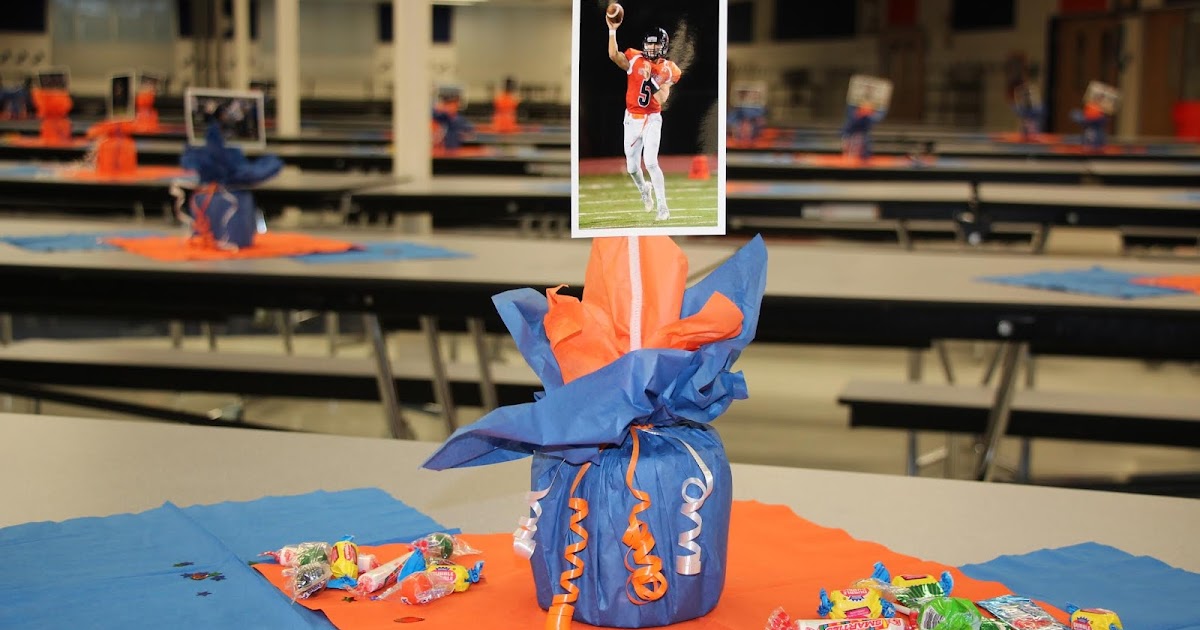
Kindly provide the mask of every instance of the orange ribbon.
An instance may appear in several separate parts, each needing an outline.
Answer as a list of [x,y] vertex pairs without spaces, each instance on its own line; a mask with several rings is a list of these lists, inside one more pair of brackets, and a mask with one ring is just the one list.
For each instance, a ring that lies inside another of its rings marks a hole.
[[[646,523],[636,516],[652,507],[649,494],[634,487],[634,475],[639,457],[640,447],[638,432],[642,427],[635,426],[630,428],[632,440],[632,452],[626,475],[626,483],[631,493],[639,502],[631,509],[629,516],[629,526],[624,533],[622,540],[630,549],[625,560],[625,567],[631,572],[627,582],[627,598],[636,605],[641,605],[658,600],[667,592],[668,584],[662,570],[662,560],[651,553],[655,545],[655,540]],[[630,553],[634,559],[631,565],[629,558]]]
[[572,567],[562,572],[560,578],[560,584],[566,593],[555,595],[546,619],[545,630],[567,630],[571,628],[574,611],[573,603],[578,599],[578,587],[571,582],[581,576],[584,568],[584,562],[576,555],[586,547],[589,535],[581,523],[588,513],[588,503],[586,499],[574,496],[583,477],[591,465],[589,461],[581,466],[571,486],[568,505],[573,511],[570,521],[570,528],[581,540],[567,546],[563,556]]

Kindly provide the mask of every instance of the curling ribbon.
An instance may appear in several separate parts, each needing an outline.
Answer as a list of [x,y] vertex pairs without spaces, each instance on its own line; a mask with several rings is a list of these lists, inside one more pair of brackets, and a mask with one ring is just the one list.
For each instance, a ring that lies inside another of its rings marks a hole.
[[[691,477],[685,480],[681,488],[683,504],[680,508],[680,513],[696,524],[693,529],[680,533],[677,545],[693,553],[689,556],[676,556],[676,573],[683,575],[698,575],[701,570],[701,549],[696,542],[702,531],[702,518],[699,511],[712,492],[714,476],[709,468],[691,445],[681,438],[665,435],[647,429],[645,432],[660,437],[669,437],[676,440],[685,447],[696,463],[702,474],[703,480],[696,477]],[[700,490],[700,496],[694,498],[688,494],[688,489],[693,486]]]
[[537,544],[533,537],[537,530],[537,523],[542,514],[541,499],[545,498],[550,490],[550,486],[542,490],[527,492],[526,498],[529,508],[533,513],[532,517],[521,517],[518,522],[519,526],[513,533],[513,549],[516,554],[526,559],[530,559]]
[[[683,482],[681,490],[683,504],[680,508],[681,513],[695,524],[694,528],[679,534],[678,545],[693,553],[689,555],[676,557],[676,573],[683,575],[698,575],[701,570],[701,548],[696,542],[702,531],[702,518],[699,511],[711,493],[714,479],[713,474],[695,450],[687,442],[679,440],[695,460],[703,476],[703,480],[692,476]],[[690,496],[688,491],[691,487],[697,488],[701,494],[697,497]]]
[[627,487],[638,502],[630,511],[629,524],[622,539],[624,544],[628,546],[633,557],[633,565],[626,554],[625,565],[630,574],[627,583],[627,596],[632,603],[640,605],[658,600],[666,593],[668,584],[662,572],[662,560],[651,553],[656,544],[647,524],[640,520],[637,515],[649,509],[651,505],[649,494],[633,487],[634,475],[639,457],[640,445],[637,432],[645,427],[635,426],[630,428],[632,439],[632,452],[626,476]]
[[578,599],[578,587],[571,582],[582,575],[585,562],[576,555],[587,547],[588,533],[581,523],[588,513],[588,503],[586,499],[574,496],[580,482],[591,464],[587,462],[581,466],[570,488],[568,505],[573,511],[570,521],[570,528],[581,540],[567,546],[563,556],[572,567],[562,572],[560,578],[560,584],[566,592],[555,595],[548,612],[545,626],[545,630],[569,630],[574,613],[573,603]]

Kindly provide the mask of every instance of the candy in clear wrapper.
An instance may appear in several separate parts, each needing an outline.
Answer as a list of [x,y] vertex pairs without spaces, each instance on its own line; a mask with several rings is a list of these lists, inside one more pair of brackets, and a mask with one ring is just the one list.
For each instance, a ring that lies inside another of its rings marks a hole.
[[792,619],[782,607],[775,610],[768,619],[764,630],[906,630],[906,624],[902,618],[863,619],[846,619],[840,620],[822,619],[814,620]]
[[360,553],[357,558],[357,566],[360,574],[367,572],[379,567],[380,565],[375,555],[371,554],[362,554]]
[[478,555],[480,552],[472,547],[460,537],[445,533],[437,532],[428,535],[412,543],[413,547],[422,551],[427,559],[437,558],[448,559],[454,559],[462,556],[473,555]]
[[440,572],[453,579],[455,592],[462,592],[467,590],[471,584],[478,583],[482,576],[483,561],[478,561],[470,568],[460,565],[448,560],[435,559],[427,565],[427,572]]
[[949,597],[933,597],[920,604],[915,620],[918,630],[980,630],[983,620],[983,616],[975,605],[969,599]]
[[854,587],[874,588],[880,591],[884,598],[904,608],[901,612],[907,614],[915,610],[925,601],[931,598],[950,596],[953,588],[953,579],[949,572],[943,572],[940,577],[925,574],[917,575],[905,574],[892,576],[884,564],[877,562],[870,578],[858,581]]
[[979,601],[978,604],[998,619],[1012,627],[1021,630],[1067,630],[1065,626],[1054,619],[1051,615],[1028,598],[1012,595],[1006,595]]
[[882,597],[881,592],[874,588],[849,588],[827,592],[822,588],[820,592],[820,603],[817,611],[819,615],[833,619],[852,619],[889,618],[895,616],[895,610],[893,604]]
[[291,587],[293,599],[306,599],[323,591],[332,577],[332,573],[327,562],[314,562],[305,564],[291,570]]
[[1123,630],[1123,626],[1117,614],[1109,610],[1097,608],[1082,609],[1068,603],[1065,610],[1070,616],[1072,630]]
[[455,591],[454,579],[443,572],[424,571],[408,575],[375,599],[393,599],[409,605],[417,605],[426,604],[451,594]]
[[356,585],[353,590],[359,597],[364,597],[395,584],[398,574],[413,554],[411,552],[400,557],[361,573],[358,577]]
[[272,557],[281,566],[293,568],[324,558],[322,561],[328,562],[328,556],[331,550],[330,546],[324,542],[306,542],[296,545],[283,547],[277,551],[269,551],[259,554]]

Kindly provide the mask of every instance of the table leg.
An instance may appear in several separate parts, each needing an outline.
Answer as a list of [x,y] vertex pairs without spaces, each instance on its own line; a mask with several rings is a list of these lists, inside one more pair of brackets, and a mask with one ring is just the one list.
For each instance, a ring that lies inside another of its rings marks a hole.
[[[906,475],[916,477],[919,473],[918,432],[910,429],[907,433],[906,445]],[[922,379],[923,359],[923,349],[914,348],[907,351],[907,381],[912,382],[918,382]]]
[[173,349],[182,349],[184,338],[184,329],[183,322],[178,320],[171,320],[168,325],[171,342]]
[[435,317],[426,315],[419,318],[420,327],[426,338],[433,372],[435,397],[443,412],[443,416],[450,434],[457,428],[456,417],[456,412],[444,360],[442,356],[437,321]]
[[1015,392],[1015,380],[1020,358],[1027,350],[1028,346],[1027,342],[1015,342],[1009,341],[1002,344],[999,381],[995,391],[983,439],[984,450],[980,458],[976,472],[976,478],[981,481],[992,481],[994,474],[995,462],[1001,441],[1007,432],[1011,411],[1012,398]]
[[277,325],[280,331],[284,346],[285,353],[288,355],[294,355],[294,329],[290,311],[284,310],[276,312],[276,317]]
[[945,341],[941,340],[937,340],[933,342],[933,346],[937,353],[947,384],[955,385],[955,378]]
[[13,317],[10,313],[0,314],[0,345],[7,346],[12,344],[14,340]]
[[483,320],[477,317],[467,318],[467,327],[475,347],[480,375],[481,398],[484,408],[489,411],[498,407],[498,395],[491,371],[491,355],[487,343]]
[[216,333],[213,325],[209,322],[202,322],[201,325],[202,331],[207,340],[209,352],[214,352],[218,350]]
[[338,313],[330,311],[325,313],[325,326],[328,348],[328,353],[330,357],[335,357],[337,353],[337,347],[339,339],[340,329],[340,322]]
[[386,343],[378,316],[372,313],[363,314],[364,328],[372,346],[376,365],[377,383],[385,414],[385,419],[394,438],[403,439],[414,439],[415,435],[402,414],[400,407]]
[[914,248],[912,238],[907,226],[907,220],[901,219],[896,222],[896,229],[899,246],[905,250],[911,250]]
[[1049,224],[1041,224],[1034,233],[1031,248],[1033,254],[1044,254],[1050,229],[1051,229]]

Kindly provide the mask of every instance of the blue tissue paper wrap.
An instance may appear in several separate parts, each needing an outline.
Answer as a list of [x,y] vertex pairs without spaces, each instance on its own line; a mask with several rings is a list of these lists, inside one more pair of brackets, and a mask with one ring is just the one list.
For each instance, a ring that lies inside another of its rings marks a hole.
[[277,175],[284,165],[277,156],[267,155],[250,161],[239,148],[225,146],[219,127],[214,124],[207,128],[204,147],[186,147],[181,159],[181,166],[197,173],[200,185],[192,194],[180,219],[191,227],[193,236],[212,239],[222,248],[242,248],[250,246],[258,229],[258,213],[252,193],[247,188],[264,182]]
[[[580,513],[570,505],[573,497],[587,501],[586,515],[578,523],[587,533],[586,545],[575,553],[582,562],[582,574],[568,581],[579,590],[572,615],[581,622],[601,626],[635,628],[666,625],[702,616],[715,608],[724,585],[732,486],[728,460],[718,433],[708,424],[748,392],[743,374],[730,371],[739,354],[754,337],[766,278],[766,249],[757,237],[704,279],[685,291],[680,318],[696,314],[715,291],[730,299],[743,313],[742,331],[735,337],[705,345],[696,350],[644,349],[629,352],[603,368],[565,384],[542,322],[548,310],[546,296],[529,288],[499,294],[493,299],[520,351],[546,387],[535,402],[496,409],[473,424],[457,430],[423,466],[434,470],[499,463],[532,455],[530,512],[514,535],[514,549],[530,557],[539,605],[553,611],[554,598],[568,592],[560,579],[572,566],[564,553],[581,542],[570,521]],[[662,595],[649,601],[638,597],[631,578],[648,563],[626,543],[631,526],[643,541],[654,539],[648,554],[661,561]],[[649,505],[633,493],[630,486],[648,500]]]

